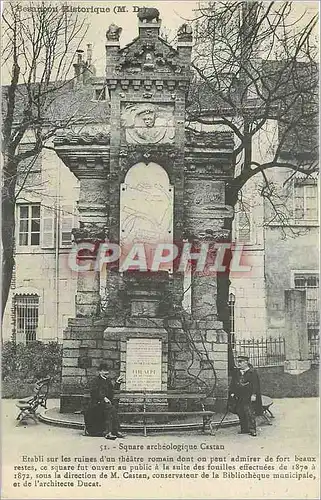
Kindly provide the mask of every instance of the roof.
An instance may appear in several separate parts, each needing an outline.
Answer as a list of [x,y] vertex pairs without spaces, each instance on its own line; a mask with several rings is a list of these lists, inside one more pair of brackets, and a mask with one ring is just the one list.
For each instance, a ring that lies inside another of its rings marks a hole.
[[[28,102],[29,92],[33,95],[32,99],[35,104],[39,95],[43,97],[42,114],[41,118],[44,124],[49,123],[53,125],[72,123],[76,122],[81,123],[90,121],[90,123],[100,123],[109,120],[110,110],[108,101],[94,101],[96,84],[101,82],[101,78],[97,78],[93,77],[89,82],[83,85],[76,84],[74,80],[53,83],[49,89],[45,88],[41,89],[40,85],[36,84],[30,86],[28,91],[27,87],[23,84],[18,85],[16,96],[16,101],[14,118],[14,122],[20,122],[23,118],[24,109]],[[4,117],[8,106],[6,99],[8,86],[2,87],[2,111]],[[33,116],[33,122],[37,119],[38,113],[36,105],[34,105]]]
[[[286,134],[286,139],[283,144],[281,153],[285,155],[295,155],[311,153],[318,156],[318,109],[317,78],[316,69],[300,62],[293,68],[287,70],[284,63],[272,61],[263,61],[262,70],[265,75],[264,82],[272,87],[281,72],[286,80],[284,84],[279,84],[279,91],[274,103],[269,110],[268,117],[279,120],[279,136],[283,136],[283,132],[298,118],[296,126],[291,128],[291,132]],[[64,127],[68,124],[81,123],[86,124],[103,123],[108,124],[110,116],[110,108],[108,100],[95,101],[95,88],[104,86],[104,80],[100,77],[91,77],[85,84],[75,84],[74,80],[53,83],[45,101],[44,112],[41,118],[44,123],[49,122],[54,125]],[[187,103],[187,118],[209,114],[230,116],[238,112],[248,112],[253,118],[265,109],[259,99],[254,99],[247,101],[246,108],[237,102],[237,88],[231,79],[230,95],[235,106],[229,106],[224,100],[219,98],[213,83],[199,83],[190,85]],[[15,113],[15,121],[22,120],[24,105],[28,97],[27,89],[24,85],[19,85]],[[298,89],[302,89],[302,97],[292,104],[293,97],[291,88],[298,94]],[[3,114],[6,109],[6,86],[2,91],[3,107]],[[29,89],[36,95],[39,91],[39,86],[35,85]],[[310,93],[307,84],[312,86]],[[134,49],[135,44],[130,46]]]

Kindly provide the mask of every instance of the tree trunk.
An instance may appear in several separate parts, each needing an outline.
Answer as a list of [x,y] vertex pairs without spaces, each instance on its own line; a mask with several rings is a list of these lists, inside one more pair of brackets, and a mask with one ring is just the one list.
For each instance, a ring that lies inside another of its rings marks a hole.
[[[217,304],[218,318],[223,324],[223,329],[227,332],[228,338],[228,369],[230,374],[235,364],[232,346],[232,340],[231,336],[229,302],[230,271],[230,265],[232,257],[232,251],[226,251],[225,256],[224,263],[226,266],[226,271],[223,273],[218,273],[217,278]],[[237,191],[226,189],[226,204],[234,208],[237,201]],[[228,229],[230,232],[230,242],[232,239],[232,228],[233,218],[226,218],[224,224],[224,229]]]
[[[13,271],[15,261],[14,257],[15,241],[15,203],[14,188],[15,184],[12,179],[16,176],[16,165],[11,164],[9,168],[8,164],[4,169],[4,185],[2,191],[2,290],[1,313],[1,317],[3,320],[4,313],[9,295]],[[6,175],[9,171],[11,175]]]

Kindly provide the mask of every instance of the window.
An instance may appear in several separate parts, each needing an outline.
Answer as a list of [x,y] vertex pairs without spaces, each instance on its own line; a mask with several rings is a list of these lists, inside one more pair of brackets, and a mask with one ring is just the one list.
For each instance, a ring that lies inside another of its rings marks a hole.
[[40,204],[28,205],[24,205],[20,204],[22,205],[18,205],[18,224],[19,236],[18,240],[20,246],[34,246],[40,244]]
[[236,239],[241,242],[245,243],[249,243],[251,240],[251,214],[245,210],[244,205],[238,202],[236,209],[236,215],[235,219],[236,229]]
[[294,285],[296,289],[301,289],[306,290],[306,299],[307,319],[308,335],[309,339],[318,337],[319,331],[319,277],[317,273],[299,272],[294,272]]
[[106,101],[106,87],[102,87],[104,88],[96,88],[94,92],[94,100],[99,101]]
[[37,337],[38,320],[39,312],[39,297],[36,295],[15,295],[14,300],[14,329],[17,339],[25,341],[27,345],[30,342],[36,341]]
[[317,184],[313,184],[295,183],[294,188],[293,215],[295,220],[318,220],[318,203],[317,188]]
[[72,206],[63,206],[61,212],[60,235],[60,247],[70,246],[72,243],[72,234],[71,232],[74,226],[75,228],[75,223],[74,219],[75,217],[73,213],[74,210]]
[[228,304],[229,308],[229,328],[231,339],[231,345],[233,349],[235,346],[235,297],[234,293],[230,293],[229,296],[229,300]]

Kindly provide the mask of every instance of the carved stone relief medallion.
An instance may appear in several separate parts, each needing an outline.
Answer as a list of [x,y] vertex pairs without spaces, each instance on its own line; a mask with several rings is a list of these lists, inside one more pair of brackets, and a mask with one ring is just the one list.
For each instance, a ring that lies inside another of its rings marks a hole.
[[128,144],[161,144],[166,143],[170,144],[174,142],[175,133],[174,118],[174,107],[170,105],[161,105],[150,103],[138,103],[128,104],[124,103],[121,113],[121,124],[125,131],[125,139]]

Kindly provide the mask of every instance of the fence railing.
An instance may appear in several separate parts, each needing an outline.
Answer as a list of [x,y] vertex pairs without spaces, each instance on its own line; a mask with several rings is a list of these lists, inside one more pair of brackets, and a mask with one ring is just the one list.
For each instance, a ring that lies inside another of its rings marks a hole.
[[235,357],[239,355],[245,355],[249,356],[251,364],[256,367],[265,366],[278,366],[283,364],[285,360],[285,341],[283,337],[274,338],[276,337],[262,338],[258,339],[241,339],[235,340],[234,349],[233,349]]
[[[286,351],[285,340],[283,337],[273,337],[265,338],[263,337],[259,339],[252,338],[250,339],[236,339],[234,342],[233,351],[235,358],[239,355],[247,355],[251,364],[256,367],[269,366],[278,366],[283,365],[286,358],[285,355]],[[319,336],[309,339],[309,358],[314,365],[319,363],[320,352]]]
[[320,356],[320,349],[319,336],[315,336],[315,337],[309,339],[309,359],[311,360],[312,364],[319,364]]

